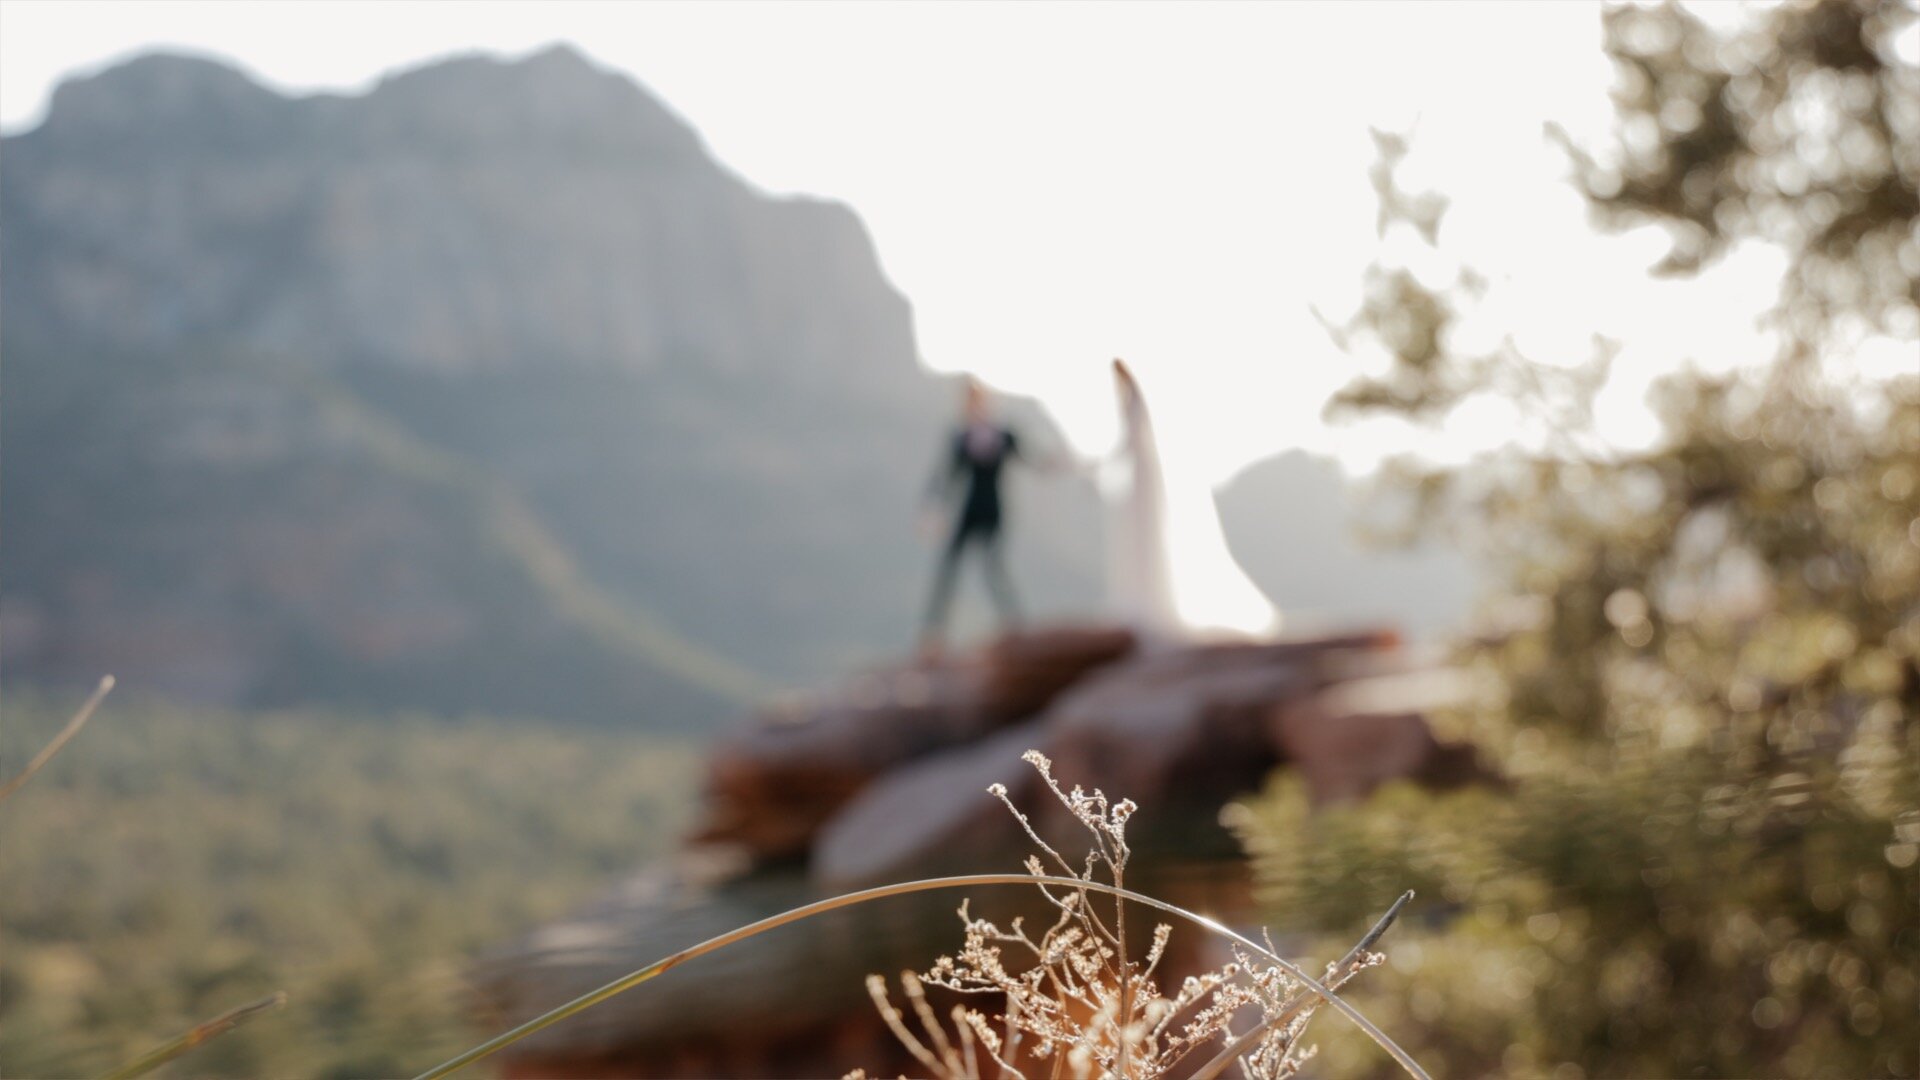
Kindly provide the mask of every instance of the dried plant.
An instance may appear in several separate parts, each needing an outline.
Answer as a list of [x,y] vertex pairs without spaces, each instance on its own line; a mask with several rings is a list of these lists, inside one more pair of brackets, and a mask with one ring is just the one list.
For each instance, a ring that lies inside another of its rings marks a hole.
[[[1322,983],[1265,946],[1195,913],[1125,887],[1125,826],[1136,807],[1126,800],[1110,804],[1102,792],[1060,791],[1043,756],[1029,754],[1050,788],[1095,835],[1094,848],[1078,870],[1042,841],[1024,816],[1014,812],[1038,846],[1066,872],[1052,875],[1038,857],[1029,860],[1026,873],[959,875],[881,885],[815,901],[721,934],[650,963],[508,1030],[418,1075],[414,1080],[439,1080],[553,1025],[709,953],[830,911],[924,891],[997,886],[1040,887],[1061,916],[1037,942],[1017,923],[1005,933],[962,912],[968,943],[959,956],[939,962],[928,976],[903,975],[907,1001],[926,1040],[917,1037],[876,976],[868,984],[884,1019],[905,1047],[936,1077],[983,1078],[989,1064],[1000,1079],[1028,1076],[1015,1064],[1027,1039],[1026,1059],[1052,1059],[1050,1076],[1157,1077],[1217,1035],[1228,1041],[1222,1051],[1193,1074],[1194,1080],[1210,1080],[1238,1060],[1253,1077],[1289,1076],[1308,1053],[1296,1049],[1307,1019],[1323,1003],[1343,1014],[1417,1080],[1431,1080],[1413,1057],[1333,990],[1379,958],[1368,951],[1412,895],[1406,893],[1344,959],[1330,967]],[[1159,927],[1144,959],[1130,962],[1124,944],[1124,909],[1116,906],[1110,923],[1092,910],[1091,896],[1108,897],[1181,917],[1232,943],[1237,959],[1219,970],[1187,981],[1173,998],[1163,997],[1151,977],[1170,936]],[[965,992],[1008,994],[1007,985],[1019,986],[998,1031],[984,1014],[964,1007],[951,1011],[952,1036],[939,1023],[923,989],[929,980]],[[1011,941],[1036,956],[1035,968],[1008,974],[999,950]],[[1229,1026],[1243,1008],[1258,1005],[1262,1019],[1235,1036]],[[1114,880],[1099,880],[1102,867]]]
[[[1171,925],[1156,924],[1144,956],[1134,961],[1127,952],[1125,873],[1131,853],[1124,830],[1137,807],[1129,800],[1111,801],[1101,790],[1061,789],[1044,754],[1029,750],[1023,757],[1093,842],[1078,866],[1045,841],[999,783],[987,790],[1004,803],[1039,850],[1025,864],[1055,916],[1038,936],[1018,917],[1003,927],[959,909],[965,937],[957,955],[941,956],[925,973],[904,972],[899,980],[920,1034],[891,999],[884,978],[869,975],[867,987],[884,1021],[908,1052],[938,1080],[1028,1079],[1030,1067],[1039,1075],[1144,1080],[1168,1076],[1197,1050],[1217,1042],[1221,1048],[1192,1075],[1212,1078],[1237,1061],[1251,1080],[1290,1078],[1313,1052],[1300,1038],[1318,1006],[1352,976],[1382,960],[1370,948],[1412,895],[1407,893],[1348,955],[1328,969],[1322,987],[1277,956],[1270,941],[1257,953],[1235,941],[1232,962],[1186,980],[1169,996],[1153,978],[1171,937]],[[925,985],[999,999],[999,1016],[962,1005],[951,1009],[951,1037],[925,995]],[[1259,1018],[1236,1034],[1235,1021],[1256,1013]],[[1079,884],[1049,889],[1061,876]]]

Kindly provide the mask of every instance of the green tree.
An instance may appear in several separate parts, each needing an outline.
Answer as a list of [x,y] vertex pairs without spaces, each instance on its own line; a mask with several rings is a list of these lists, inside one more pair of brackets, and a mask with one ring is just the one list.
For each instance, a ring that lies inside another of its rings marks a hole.
[[[1453,470],[1402,460],[1386,473],[1409,531],[1448,530],[1502,574],[1492,627],[1457,650],[1480,700],[1439,719],[1477,741],[1512,777],[1512,791],[1438,796],[1396,789],[1364,805],[1308,813],[1299,789],[1283,783],[1255,806],[1246,833],[1278,924],[1349,933],[1356,913],[1409,884],[1430,898],[1431,934],[1405,941],[1367,1007],[1423,1050],[1437,1074],[1914,1076],[1920,1065],[1916,986],[1920,923],[1920,371],[1874,380],[1850,372],[1848,354],[1872,335],[1920,339],[1920,71],[1896,54],[1896,36],[1913,33],[1914,11],[1897,4],[1833,1],[1775,7],[1736,31],[1717,32],[1680,7],[1626,7],[1605,13],[1606,47],[1618,70],[1615,145],[1601,150],[1566,147],[1599,227],[1662,224],[1673,240],[1656,274],[1692,274],[1741,241],[1778,245],[1789,265],[1771,316],[1781,348],[1746,376],[1673,375],[1651,397],[1665,434],[1650,450],[1609,449],[1591,420],[1611,348],[1574,367],[1455,347],[1455,323],[1482,293],[1470,270],[1440,290],[1391,265],[1369,269],[1362,306],[1335,336],[1378,341],[1392,364],[1336,395],[1329,412],[1438,421],[1478,395],[1502,396],[1542,419],[1555,436],[1539,449],[1507,449]],[[1382,225],[1437,238],[1441,200],[1399,191],[1392,171],[1405,143],[1382,136]]]

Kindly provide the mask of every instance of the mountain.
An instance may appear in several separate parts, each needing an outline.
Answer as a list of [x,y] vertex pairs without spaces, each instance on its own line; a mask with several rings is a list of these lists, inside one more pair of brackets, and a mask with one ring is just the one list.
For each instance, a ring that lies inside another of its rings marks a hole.
[[[911,638],[932,555],[908,531],[954,391],[917,364],[910,307],[883,277],[864,227],[844,205],[763,195],[714,161],[693,130],[632,81],[561,47],[515,62],[466,56],[392,76],[364,96],[282,97],[220,62],[152,54],[59,88],[43,125],[0,143],[0,675],[37,681],[86,680],[111,669],[127,684],[236,705],[314,702],[686,725],[723,715],[748,698],[896,650]],[[1017,498],[1016,572],[1037,612],[1086,609],[1099,571],[1096,501],[1084,483],[1030,478]],[[1054,437],[1036,409],[1014,403],[1015,421],[1040,444]]]
[[[236,706],[318,703],[687,726],[720,719],[779,687],[820,680],[899,652],[913,637],[933,554],[909,532],[956,390],[917,364],[910,305],[884,278],[862,223],[842,204],[762,194],[714,160],[691,128],[629,79],[560,47],[514,62],[467,56],[397,74],[362,96],[282,97],[217,61],[156,53],[60,87],[43,125],[0,145],[0,679],[86,683],[111,670],[127,685]],[[1218,495],[1232,551],[1297,625],[1382,620],[1435,629],[1464,610],[1468,575],[1447,555],[1358,553],[1348,539],[1346,494],[1334,466],[1292,454],[1251,467]],[[1026,475],[1014,482],[1013,570],[1034,613],[1086,612],[1096,604],[1101,522],[1092,489],[1079,480]],[[1059,439],[1031,403],[1008,403],[1029,445]]]

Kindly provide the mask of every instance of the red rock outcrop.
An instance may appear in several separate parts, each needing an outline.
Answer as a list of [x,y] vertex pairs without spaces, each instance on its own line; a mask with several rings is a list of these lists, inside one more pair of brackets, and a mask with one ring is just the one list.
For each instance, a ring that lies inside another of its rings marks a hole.
[[1136,645],[1130,631],[1111,627],[1057,627],[1004,636],[986,648],[864,674],[841,686],[777,704],[716,748],[709,762],[705,816],[692,838],[697,842],[741,845],[761,861],[804,856],[818,830],[847,800],[878,775],[942,749],[968,744],[1036,711],[1093,670],[1128,655]]
[[[1439,743],[1415,708],[1392,635],[1365,634],[1265,643],[1231,642],[1142,649],[1125,630],[1079,626],[1011,635],[977,651],[877,672],[767,712],[713,752],[704,822],[683,855],[639,875],[578,916],[542,929],[481,965],[475,980],[497,1023],[517,1023],[680,948],[819,897],[895,880],[1016,868],[1032,845],[986,788],[997,781],[1046,838],[1069,853],[1085,849],[1085,837],[1019,757],[1030,748],[1050,756],[1057,777],[1137,801],[1129,884],[1232,922],[1256,916],[1244,861],[1220,811],[1282,764],[1300,771],[1315,801],[1355,798],[1394,778],[1448,785],[1485,777],[1470,749]],[[518,1045],[505,1056],[506,1076],[787,1076],[912,1069],[865,1000],[864,975],[924,966],[958,941],[957,894],[927,893],[849,909],[705,957]],[[1161,971],[1172,979],[1213,963],[1204,934],[1178,933]],[[976,914],[1026,911],[1033,889],[1011,889],[970,897]]]

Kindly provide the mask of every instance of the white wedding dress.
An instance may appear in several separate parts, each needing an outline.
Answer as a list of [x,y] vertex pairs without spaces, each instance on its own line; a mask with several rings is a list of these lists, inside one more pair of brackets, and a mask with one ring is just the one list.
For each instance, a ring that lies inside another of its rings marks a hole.
[[[1210,489],[1202,485],[1171,490],[1143,393],[1126,364],[1116,360],[1113,367],[1121,414],[1121,445],[1101,475],[1101,487],[1108,509],[1107,590],[1112,613],[1150,645],[1226,636],[1267,636],[1278,630],[1279,613],[1233,560],[1224,539]],[[1184,527],[1176,550],[1170,524],[1176,514]],[[1175,585],[1177,572],[1193,594],[1184,601]]]

